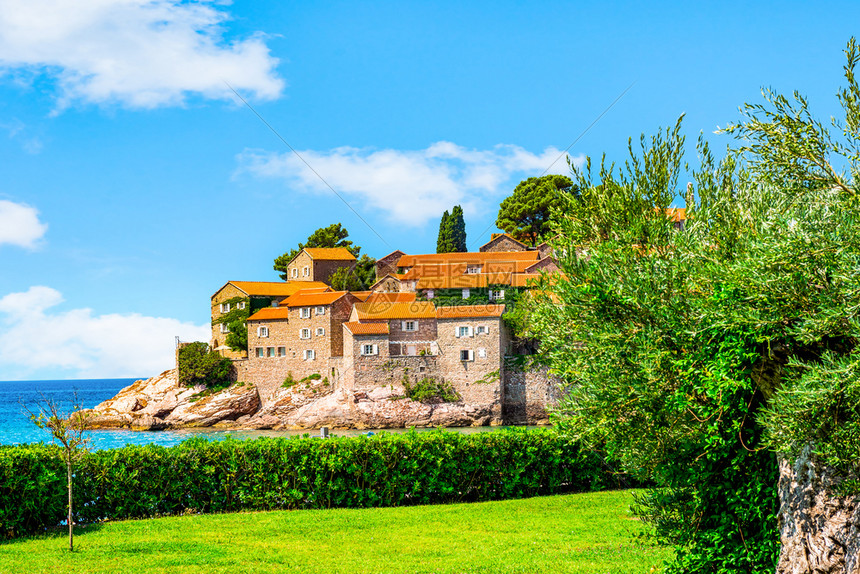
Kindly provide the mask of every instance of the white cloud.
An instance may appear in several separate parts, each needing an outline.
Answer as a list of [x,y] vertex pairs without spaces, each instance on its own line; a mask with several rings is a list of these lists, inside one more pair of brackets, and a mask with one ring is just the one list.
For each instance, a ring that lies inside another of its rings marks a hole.
[[49,226],[39,221],[38,212],[35,208],[22,204],[15,203],[7,200],[0,200],[0,247],[4,244],[10,244],[32,249],[37,246],[38,242],[44,235]]
[[230,16],[209,1],[185,2],[178,0],[4,0],[0,15],[0,70],[15,71],[28,75],[46,74],[55,78],[60,89],[60,107],[77,100],[96,103],[120,102],[129,106],[147,108],[181,103],[191,92],[210,98],[230,98],[232,94],[224,83],[229,82],[233,87],[251,92],[258,98],[271,99],[279,96],[285,84],[273,71],[279,61],[270,55],[261,35],[241,40],[226,41],[223,24]]
[[[379,150],[344,147],[326,151],[306,150],[298,152],[336,191],[377,211],[383,212],[398,222],[418,226],[438,217],[441,212],[459,203],[467,213],[479,211],[490,202],[508,194],[522,178],[539,175],[563,153],[552,146],[537,155],[515,145],[500,144],[489,150],[468,149],[450,142],[436,142],[423,150]],[[291,186],[306,190],[329,193],[325,185],[303,162],[290,152],[281,154],[257,150],[245,150],[238,158],[241,172],[248,172],[260,177],[282,178]],[[569,169],[563,157],[547,173],[569,174]],[[580,164],[584,158],[574,158],[575,163]]]
[[50,287],[35,286],[24,292],[12,293],[0,298],[0,371],[21,373],[22,379],[30,373],[61,370],[82,378],[110,378],[152,376],[174,365],[175,335],[185,341],[208,340],[210,336],[209,326],[181,322],[175,319],[150,317],[134,314],[116,314],[94,315],[92,309],[52,310],[64,300],[60,292]]

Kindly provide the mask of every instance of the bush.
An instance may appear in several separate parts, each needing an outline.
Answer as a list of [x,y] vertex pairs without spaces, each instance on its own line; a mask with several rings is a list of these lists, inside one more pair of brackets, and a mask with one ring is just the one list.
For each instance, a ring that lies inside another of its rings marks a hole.
[[[322,440],[310,438],[266,438],[213,442],[197,437],[173,447],[150,445],[86,453],[77,467],[74,487],[76,523],[182,514],[258,510],[349,507],[373,507],[508,499],[625,486],[621,477],[605,466],[598,455],[580,451],[577,444],[549,429],[512,429],[467,435],[453,432],[433,432],[377,435]],[[39,533],[58,526],[65,518],[65,470],[52,445],[0,446],[0,532],[7,537]]]
[[456,402],[462,399],[450,384],[443,381],[438,381],[430,377],[425,377],[413,383],[408,380],[405,376],[403,381],[405,392],[407,397],[414,401],[423,402],[439,401],[444,402]]
[[178,354],[178,375],[180,385],[191,387],[201,384],[209,388],[219,386],[229,386],[229,382],[232,362],[214,351],[210,351],[208,344],[201,342],[195,342],[180,347]]

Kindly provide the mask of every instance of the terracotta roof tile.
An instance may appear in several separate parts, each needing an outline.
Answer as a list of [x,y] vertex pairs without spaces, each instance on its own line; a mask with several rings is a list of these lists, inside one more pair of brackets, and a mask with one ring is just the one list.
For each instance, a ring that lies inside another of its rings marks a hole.
[[228,285],[233,285],[245,293],[250,296],[262,296],[285,297],[290,296],[300,290],[310,288],[328,288],[325,283],[314,281],[261,282],[237,281],[229,281],[226,285],[217,291],[215,295]]
[[349,293],[346,291],[329,291],[327,292],[299,292],[281,302],[281,306],[290,307],[322,306],[331,304]]
[[435,306],[432,302],[418,301],[412,302],[397,302],[357,303],[354,307],[357,313],[359,320],[388,319],[425,318],[435,318]]
[[385,335],[389,334],[389,324],[386,322],[373,322],[369,323],[353,322],[347,322],[342,324],[354,335]]
[[247,321],[278,320],[284,320],[288,319],[288,309],[285,307],[268,307],[259,310],[248,318]]
[[392,303],[396,302],[400,303],[416,301],[416,293],[412,292],[397,292],[393,293],[375,292],[365,299],[369,303],[388,302]]
[[529,287],[535,284],[539,281],[541,277],[541,273],[524,273],[520,274],[516,274],[512,276],[511,286],[515,287]]
[[439,319],[480,318],[491,317],[499,317],[504,313],[505,305],[486,304],[488,305],[452,306],[439,307],[436,311],[436,317]]
[[351,291],[350,293],[362,302],[366,300],[373,292],[371,291]]
[[336,248],[304,248],[304,250],[313,260],[346,260],[353,261],[357,258],[347,249],[342,247]]
[[435,254],[405,255],[398,260],[398,267],[411,267],[417,265],[437,264],[474,263],[479,263],[491,261],[536,261],[539,257],[538,251],[521,251],[519,252],[460,252]]

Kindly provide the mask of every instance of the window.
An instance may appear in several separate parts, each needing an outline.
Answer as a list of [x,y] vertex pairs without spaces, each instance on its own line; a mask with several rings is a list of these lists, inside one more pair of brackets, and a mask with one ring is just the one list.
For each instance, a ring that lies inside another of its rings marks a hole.
[[427,368],[423,365],[420,365],[419,368],[419,373],[424,373],[426,369]]
[[478,326],[476,329],[476,334],[479,335],[484,334],[488,334],[489,332],[488,327],[486,326]]
[[325,329],[323,328],[317,328],[316,331],[316,335],[319,336],[324,336],[325,334]]
[[461,350],[460,353],[460,360],[463,361],[473,361],[474,359],[474,352],[471,350]]
[[311,310],[310,307],[303,307],[301,308],[300,309],[300,318],[310,318],[311,314]]
[[230,333],[230,331],[228,325],[224,323],[221,323],[220,326],[220,332],[223,333]]
[[298,269],[297,267],[293,267],[291,270],[291,277],[296,278],[298,277]]
[[267,337],[269,336],[269,332],[268,327],[263,326],[259,326],[257,331],[258,337]]
[[361,355],[367,356],[374,355],[378,355],[378,346],[373,344],[363,344],[361,350]]
[[417,331],[417,322],[415,321],[403,321],[402,324],[402,330],[405,331],[412,332]]
[[305,350],[304,353],[304,360],[314,360],[315,358],[315,351],[313,350]]
[[489,293],[489,299],[492,300],[503,300],[505,297],[505,291],[503,290],[490,290]]
[[306,328],[304,328],[300,330],[300,339],[308,339],[311,337],[311,333],[310,329]]
[[470,296],[470,290],[469,288],[466,288],[462,289],[462,298],[464,299],[468,299]]
[[433,289],[430,289],[426,291],[426,298],[428,299],[432,299],[435,297],[435,293]]
[[308,277],[310,274],[310,270],[309,266],[305,266],[302,270],[302,276],[304,277]]
[[261,347],[257,347],[256,350],[256,357],[259,358],[263,358],[265,355],[265,349]]
[[241,302],[237,303],[237,309],[242,309],[242,310],[246,308],[246,303],[244,302]]
[[230,303],[221,303],[220,306],[220,311],[223,313],[229,312],[231,308],[231,307]]
[[469,265],[471,266],[467,266],[466,273],[469,274],[476,274],[481,272],[481,266],[479,265]]
[[324,315],[325,313],[325,307],[323,306],[317,306],[315,312],[316,315]]
[[275,357],[275,347],[269,347],[265,350],[267,350],[267,356],[270,357]]
[[285,357],[286,355],[286,347],[278,347],[277,350],[277,356],[280,357]]
[[479,348],[478,351],[478,357],[481,358],[486,358],[486,349],[484,348]]
[[455,336],[459,338],[460,337],[470,337],[473,335],[471,327],[467,326],[460,326],[455,328]]

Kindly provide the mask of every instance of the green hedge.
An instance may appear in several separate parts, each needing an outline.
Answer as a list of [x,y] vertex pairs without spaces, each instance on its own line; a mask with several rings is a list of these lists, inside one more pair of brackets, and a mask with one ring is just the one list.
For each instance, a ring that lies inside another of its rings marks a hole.
[[[212,441],[196,437],[173,447],[149,445],[86,453],[75,470],[75,521],[81,523],[179,514],[281,509],[389,506],[507,499],[620,486],[620,479],[594,454],[580,452],[576,444],[548,429],[528,430],[515,429],[483,433],[429,432],[321,439],[309,438],[270,438]],[[39,444],[0,448],[0,533],[7,537],[35,534],[59,525],[65,518],[65,470],[56,447]]]

